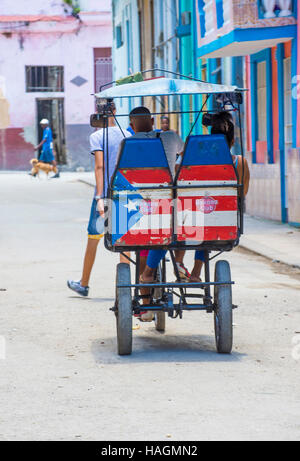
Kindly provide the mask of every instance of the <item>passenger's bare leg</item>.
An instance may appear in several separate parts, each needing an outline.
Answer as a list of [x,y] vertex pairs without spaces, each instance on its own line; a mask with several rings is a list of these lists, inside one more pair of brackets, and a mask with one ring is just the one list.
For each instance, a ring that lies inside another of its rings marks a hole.
[[[157,269],[153,269],[149,267],[146,265],[144,269],[144,271],[140,271],[141,275],[142,274],[140,279],[141,281],[141,283],[150,283],[154,281],[154,277],[155,271]],[[141,295],[150,295],[150,289],[148,288],[141,288],[140,291]],[[150,298],[144,298],[143,300],[143,304],[146,305],[146,304],[150,304]]]
[[100,239],[94,239],[88,238],[88,240],[84,259],[83,270],[81,280],[81,286],[85,287],[89,285],[89,282],[91,273],[94,263],[97,251],[98,244]]
[[[127,263],[127,264],[130,264],[130,262],[129,259],[126,258],[126,256],[129,258],[130,258],[130,252],[124,252],[124,255],[120,253],[120,263]],[[125,257],[124,255],[126,255]]]
[[200,282],[201,280],[200,276],[202,267],[203,265],[203,261],[201,260],[195,260],[194,262],[194,266],[192,272],[191,271],[191,276],[190,281],[193,282]]
[[183,264],[183,262],[185,254],[185,250],[176,250],[175,253],[175,259],[177,263]]
[[[140,271],[139,276],[143,273],[146,267],[147,259],[147,257],[140,257]],[[150,294],[150,290],[146,288],[142,289],[140,291],[141,296],[142,295],[148,295]],[[150,300],[149,298],[144,298],[142,301],[144,305],[149,304]],[[143,279],[144,281],[144,278]]]

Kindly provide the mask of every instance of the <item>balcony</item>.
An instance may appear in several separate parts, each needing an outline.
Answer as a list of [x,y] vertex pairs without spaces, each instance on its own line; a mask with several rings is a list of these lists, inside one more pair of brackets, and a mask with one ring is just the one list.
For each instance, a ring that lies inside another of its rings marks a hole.
[[244,1],[238,0],[198,0],[198,11],[199,15],[198,26],[198,57],[214,58],[218,57],[247,55],[258,52],[266,48],[272,47],[296,37],[297,20],[296,17],[296,6],[297,0],[248,0]]

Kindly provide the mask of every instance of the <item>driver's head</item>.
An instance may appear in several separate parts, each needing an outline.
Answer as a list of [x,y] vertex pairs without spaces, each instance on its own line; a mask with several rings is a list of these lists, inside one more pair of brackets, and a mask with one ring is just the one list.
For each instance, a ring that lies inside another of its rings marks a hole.
[[225,135],[229,148],[231,148],[234,144],[234,126],[232,117],[230,113],[225,111],[222,111],[215,114],[213,114],[211,124],[211,134],[221,134]]
[[148,132],[153,130],[153,126],[154,120],[151,116],[150,110],[143,106],[142,106],[134,108],[129,115],[130,121],[130,125],[134,131],[135,133],[140,132]]

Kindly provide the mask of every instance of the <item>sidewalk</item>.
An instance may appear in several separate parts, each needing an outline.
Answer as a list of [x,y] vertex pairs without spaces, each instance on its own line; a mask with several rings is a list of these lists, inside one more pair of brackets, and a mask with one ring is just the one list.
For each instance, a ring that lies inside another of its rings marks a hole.
[[[287,224],[283,224],[275,221],[271,221],[260,218],[256,218],[251,216],[245,215],[245,233],[241,236],[240,243],[241,247],[273,260],[292,266],[300,268],[300,230]],[[94,187],[94,177],[93,173],[84,173],[78,180]]]
[[240,242],[240,246],[270,259],[278,261],[288,265],[300,268],[300,229],[279,222],[266,220],[261,218],[257,218],[245,215],[245,234],[241,236]]

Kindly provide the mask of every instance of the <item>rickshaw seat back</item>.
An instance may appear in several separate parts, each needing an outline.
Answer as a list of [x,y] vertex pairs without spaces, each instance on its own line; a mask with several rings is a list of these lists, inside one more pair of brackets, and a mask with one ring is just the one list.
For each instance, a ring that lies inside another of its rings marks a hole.
[[111,245],[116,247],[141,246],[168,245],[172,240],[172,189],[163,187],[172,185],[172,177],[162,142],[160,138],[133,138],[124,139],[120,150],[119,161],[111,182],[112,195],[110,215],[109,232],[111,236]]
[[224,135],[195,135],[188,138],[185,147],[182,163],[176,177],[177,193],[175,224],[175,232],[178,241],[195,243],[227,241],[235,241],[238,237],[238,204],[237,177],[228,145]]

